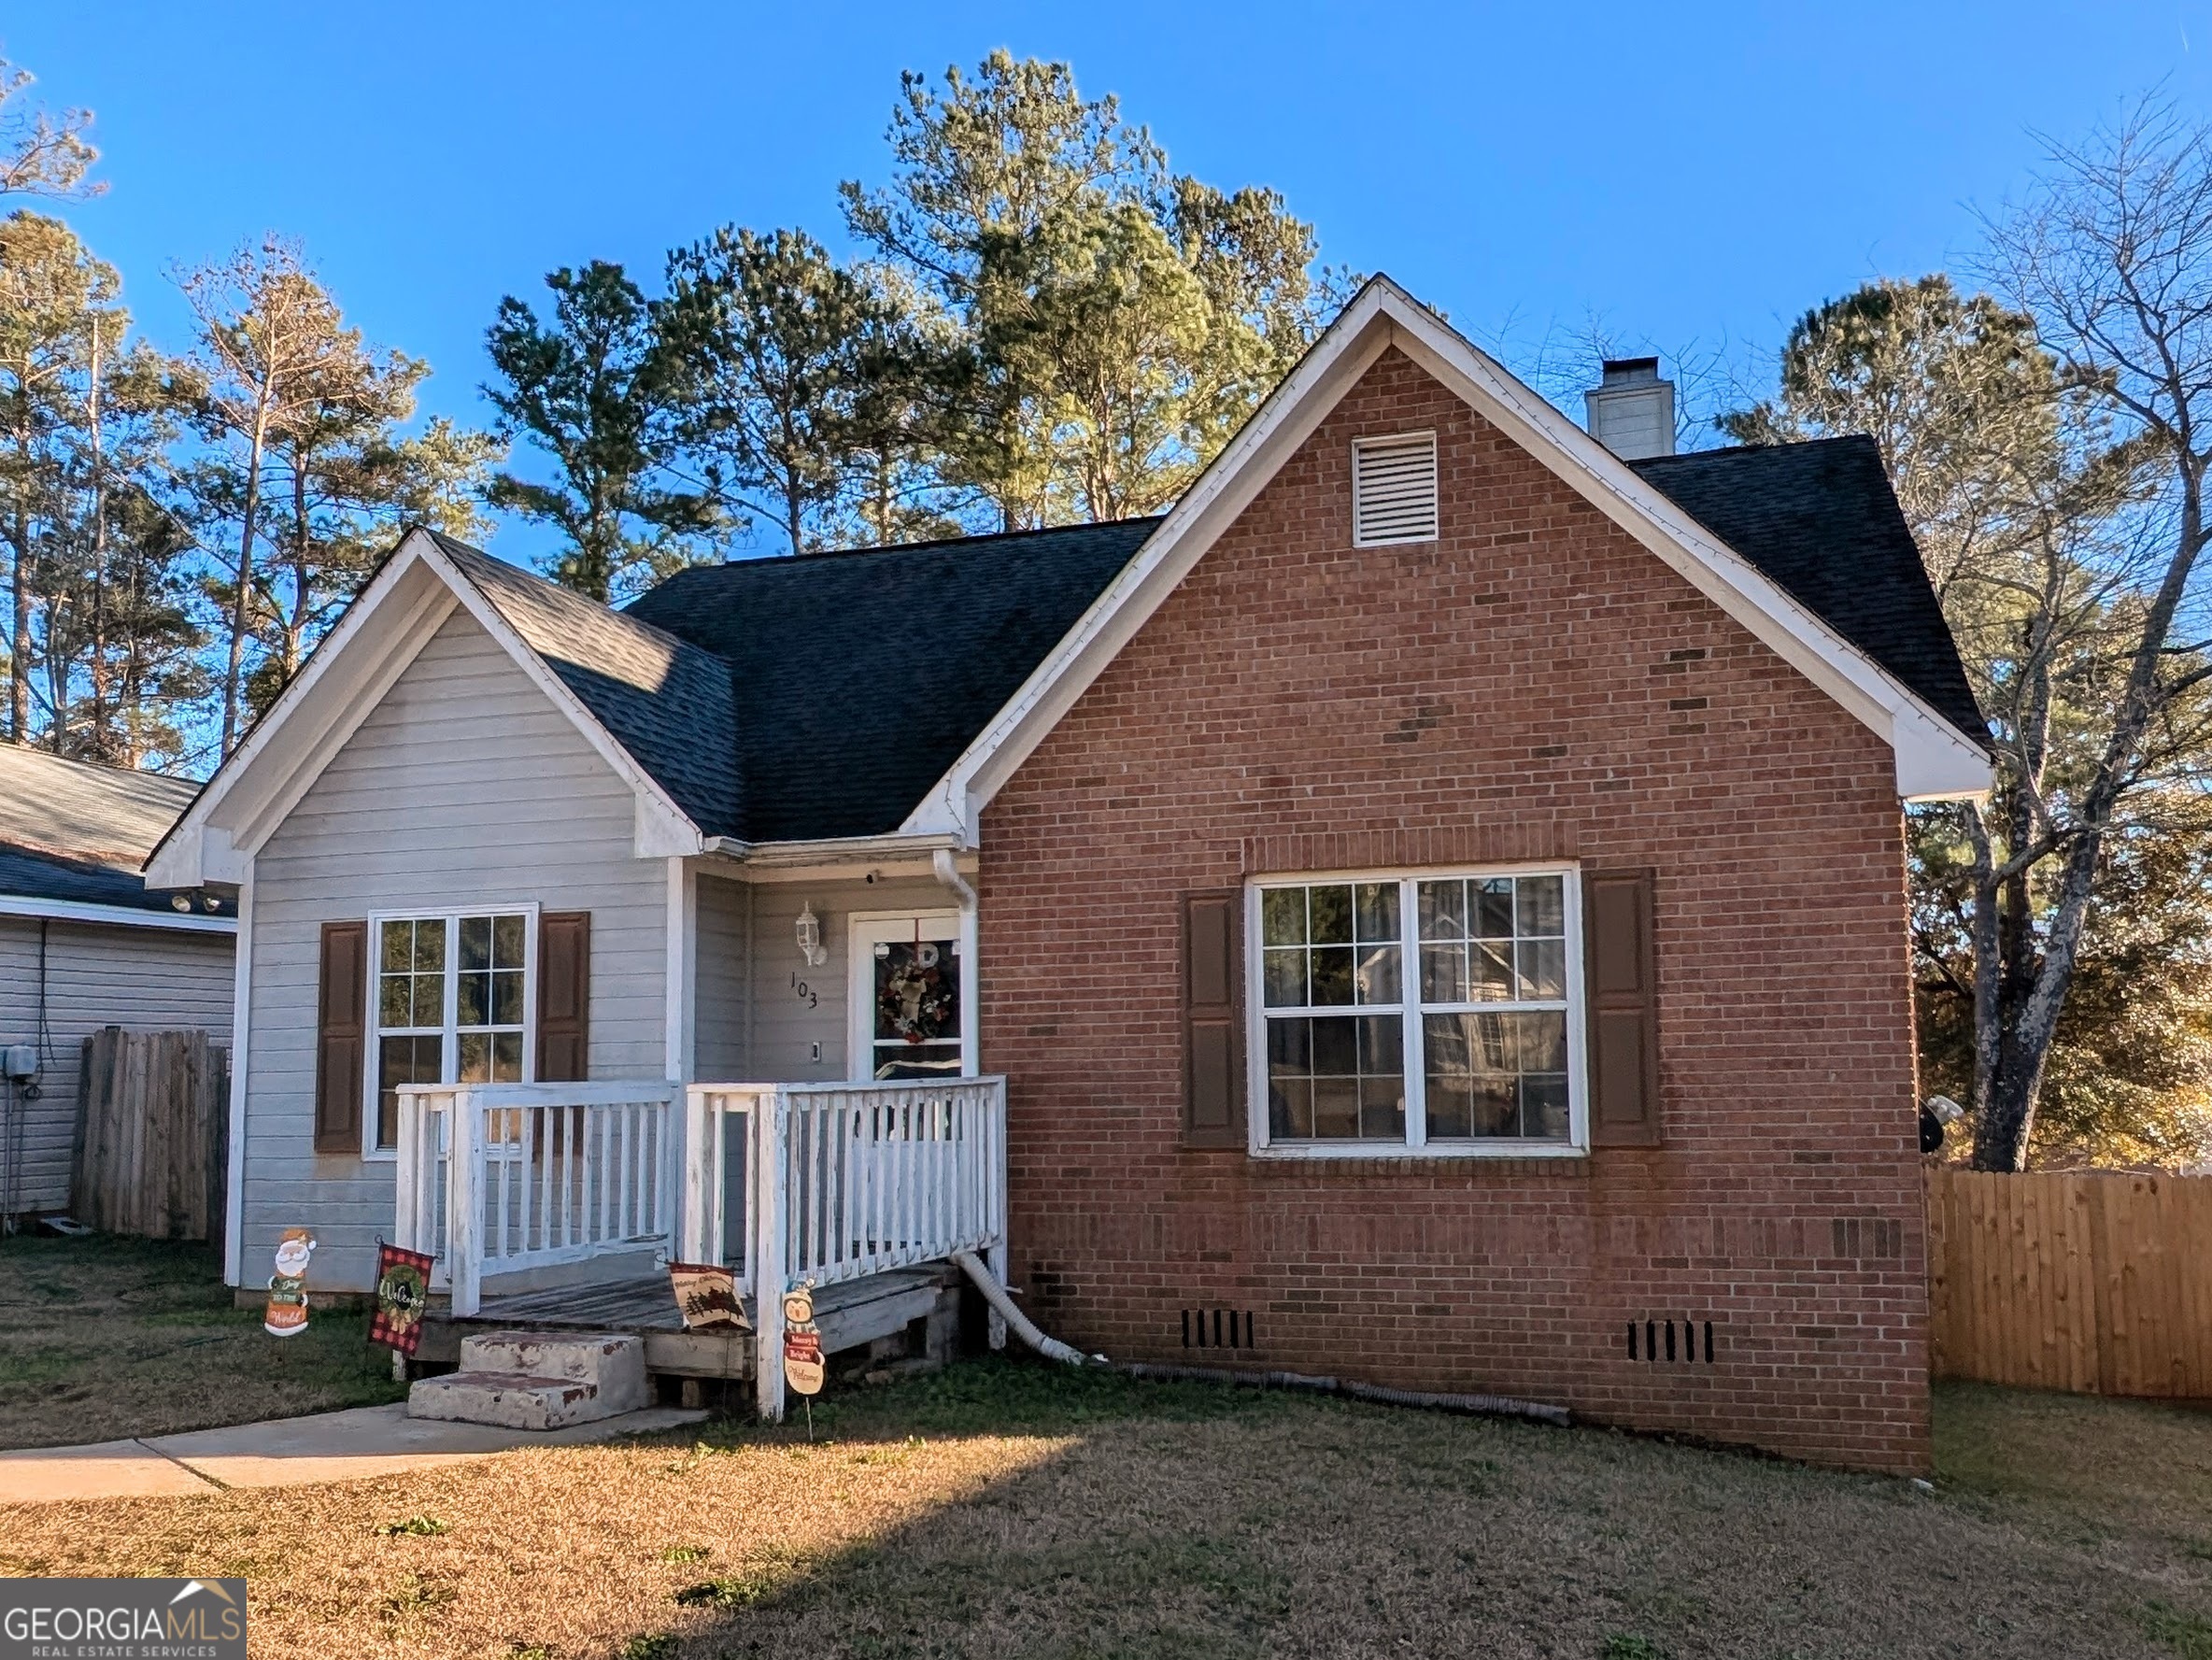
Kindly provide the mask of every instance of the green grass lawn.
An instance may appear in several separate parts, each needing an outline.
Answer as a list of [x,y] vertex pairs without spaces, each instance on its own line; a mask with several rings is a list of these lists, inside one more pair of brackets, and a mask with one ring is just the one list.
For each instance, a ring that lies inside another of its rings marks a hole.
[[[770,1431],[735,1420],[626,1444],[521,1451],[480,1463],[347,1484],[0,1509],[0,1573],[245,1575],[258,1654],[465,1655],[493,1660],[685,1660],[722,1655],[863,1656],[1573,1656],[1595,1660],[1948,1655],[2049,1660],[2212,1660],[2212,1413],[1958,1385],[1938,1389],[1936,1490],[1622,1435],[1057,1369],[1020,1359],[985,1359],[929,1378],[824,1397],[811,1445],[798,1423]],[[55,1303],[115,1305],[137,1334],[227,1335],[221,1369],[118,1351],[119,1399],[196,1389],[200,1417],[268,1412],[268,1341],[191,1287],[194,1257],[137,1246],[77,1244],[42,1256],[2,1255],[11,1317],[29,1278],[56,1286]],[[387,1389],[358,1364],[359,1325],[329,1320],[323,1388]],[[149,1327],[134,1311],[182,1305],[206,1323]],[[155,1297],[119,1295],[131,1271]]]
[[0,1240],[0,1448],[66,1444],[164,1433],[389,1400],[402,1393],[390,1382],[389,1354],[366,1344],[366,1313],[314,1310],[307,1332],[280,1341],[262,1331],[259,1310],[234,1310],[216,1250],[206,1245],[103,1236],[64,1239],[22,1235]]

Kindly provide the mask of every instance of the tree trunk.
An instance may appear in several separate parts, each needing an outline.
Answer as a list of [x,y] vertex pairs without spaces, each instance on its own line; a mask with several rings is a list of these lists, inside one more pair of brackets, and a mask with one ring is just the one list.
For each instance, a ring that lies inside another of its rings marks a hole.
[[12,611],[9,664],[8,740],[15,745],[28,745],[30,736],[30,673],[33,665],[32,629],[34,565],[29,554],[30,532],[28,508],[19,501],[13,532],[11,571]]
[[111,759],[115,749],[109,712],[107,660],[106,496],[101,403],[102,384],[101,319],[96,312],[92,319],[88,399],[88,426],[92,472],[92,590],[90,626],[90,735],[92,751],[99,759]]
[[268,420],[265,396],[251,436],[242,516],[241,537],[226,668],[220,759],[230,757],[239,734],[243,663],[251,614],[252,553],[260,500],[260,470],[266,446]]

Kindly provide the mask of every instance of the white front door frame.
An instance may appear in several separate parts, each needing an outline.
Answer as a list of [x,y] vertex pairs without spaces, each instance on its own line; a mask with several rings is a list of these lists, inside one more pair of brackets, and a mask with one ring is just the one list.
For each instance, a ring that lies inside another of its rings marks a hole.
[[873,1083],[874,1051],[873,946],[879,943],[911,943],[919,928],[922,937],[954,941],[958,958],[958,994],[960,1001],[960,1075],[978,1076],[973,999],[975,995],[974,951],[962,913],[950,907],[852,914],[848,917],[848,1078],[855,1083]]

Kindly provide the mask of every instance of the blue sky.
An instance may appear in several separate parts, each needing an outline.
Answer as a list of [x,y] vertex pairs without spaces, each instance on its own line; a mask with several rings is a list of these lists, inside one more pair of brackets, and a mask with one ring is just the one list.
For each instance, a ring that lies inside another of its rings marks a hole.
[[[99,252],[121,268],[142,324],[167,348],[186,345],[182,308],[163,274],[274,229],[295,237],[370,339],[430,360],[427,409],[483,423],[481,335],[502,293],[533,294],[546,269],[603,256],[654,277],[666,249],[722,223],[800,224],[843,247],[836,183],[886,177],[884,129],[901,69],[971,64],[992,47],[1071,61],[1086,92],[1114,92],[1168,148],[1173,164],[1223,187],[1267,182],[1319,228],[1327,261],[1388,272],[1479,337],[1532,349],[1553,325],[1573,332],[1594,316],[1623,338],[1746,354],[1771,348],[1801,310],[1875,274],[1915,275],[1971,253],[1977,207],[1997,207],[2036,159],[2036,131],[2070,137],[2159,84],[2192,114],[2212,110],[2212,4],[2007,4],[1394,6],[782,6],[393,4],[364,7],[19,5],[0,23],[0,50],[39,76],[36,97],[94,109],[107,195],[65,211]],[[497,543],[510,558],[536,555],[544,533],[515,525]]]

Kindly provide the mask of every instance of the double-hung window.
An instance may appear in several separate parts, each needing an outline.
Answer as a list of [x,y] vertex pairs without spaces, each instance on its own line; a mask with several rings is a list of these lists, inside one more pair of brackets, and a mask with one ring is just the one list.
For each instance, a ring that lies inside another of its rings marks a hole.
[[1267,879],[1248,894],[1255,1150],[1289,1155],[1394,1152],[1471,1156],[1578,1150],[1587,1144],[1581,1015],[1579,893],[1571,867]]
[[393,1149],[398,1136],[398,1086],[404,1084],[522,1082],[528,1079],[535,913],[514,909],[423,915],[382,916],[373,919],[376,972],[372,992],[375,1038],[369,1056],[375,1108],[370,1151]]

